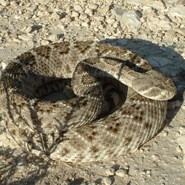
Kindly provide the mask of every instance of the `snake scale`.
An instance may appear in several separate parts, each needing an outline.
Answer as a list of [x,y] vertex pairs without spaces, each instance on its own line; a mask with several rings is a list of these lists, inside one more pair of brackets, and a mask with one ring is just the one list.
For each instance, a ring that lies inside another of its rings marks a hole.
[[134,151],[152,138],[163,128],[167,110],[167,100],[171,99],[176,93],[176,89],[172,79],[163,75],[159,72],[153,69],[149,63],[140,56],[126,49],[100,42],[86,41],[77,41],[75,42],[62,42],[38,47],[30,50],[13,59],[3,71],[0,80],[0,100],[2,116],[4,121],[3,124],[6,129],[7,137],[27,152],[38,151],[42,154],[48,154],[51,159],[69,162],[84,162],[108,160],[125,154]]

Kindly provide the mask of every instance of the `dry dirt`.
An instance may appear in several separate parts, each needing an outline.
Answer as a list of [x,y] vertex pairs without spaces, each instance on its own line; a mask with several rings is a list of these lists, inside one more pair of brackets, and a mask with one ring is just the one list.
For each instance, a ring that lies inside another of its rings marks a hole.
[[[111,161],[81,164],[73,164],[44,160],[37,157],[21,154],[15,150],[13,150],[0,138],[0,184],[17,185],[23,184],[50,185],[48,184],[67,185],[174,185],[185,185],[185,104],[183,100],[185,99],[185,25],[185,1],[171,0],[127,0],[123,1],[119,0],[102,0],[98,1],[92,0],[87,1],[73,0],[69,1],[49,0],[0,0],[0,56],[1,68],[3,69],[11,59],[24,52],[34,47],[64,40],[104,40],[112,44],[127,48],[145,57],[155,68],[172,77],[176,85],[178,91],[177,95],[169,104],[170,109],[167,117],[169,123],[161,133],[134,153]],[[4,129],[0,124],[0,136],[3,135]]]

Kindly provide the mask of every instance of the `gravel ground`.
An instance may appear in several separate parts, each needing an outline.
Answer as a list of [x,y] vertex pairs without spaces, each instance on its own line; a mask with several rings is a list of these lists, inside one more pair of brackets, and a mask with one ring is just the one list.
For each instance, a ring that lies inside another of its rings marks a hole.
[[[1,68],[3,69],[11,59],[24,52],[34,47],[64,40],[104,40],[112,44],[127,48],[141,55],[149,61],[155,68],[172,77],[177,87],[178,91],[177,95],[169,104],[170,109],[167,117],[168,126],[156,137],[134,153],[111,161],[81,164],[70,164],[47,161],[31,156],[25,154],[21,154],[5,146],[4,141],[0,139],[0,183],[14,185],[26,184],[47,185],[51,184],[74,185],[171,185],[185,185],[185,104],[182,99],[185,99],[185,49],[184,45],[185,41],[185,1],[171,0],[127,0],[123,1],[119,0],[102,0],[98,1],[92,0],[87,1],[73,0],[69,1],[49,0],[0,0],[0,56]],[[1,137],[3,129],[0,127]]]

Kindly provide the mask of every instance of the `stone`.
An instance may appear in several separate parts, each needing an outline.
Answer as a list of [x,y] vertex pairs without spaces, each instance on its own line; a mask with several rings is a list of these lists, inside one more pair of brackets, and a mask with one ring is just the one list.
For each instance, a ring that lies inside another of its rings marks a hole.
[[71,13],[72,18],[73,17],[78,17],[80,14],[78,12],[74,11]]
[[136,167],[130,166],[129,170],[129,174],[130,176],[134,176],[138,175],[138,169]]
[[80,24],[84,27],[89,27],[89,24],[87,22],[83,22]]
[[124,177],[128,174],[128,170],[126,169],[120,169],[116,171],[116,175],[120,177]]
[[144,0],[126,0],[123,2],[133,5],[139,5],[144,3],[146,1]]
[[123,9],[119,8],[115,8],[115,10],[114,8],[112,12],[116,17],[117,21],[119,21],[121,25],[122,28],[126,28],[126,27],[132,30],[133,31],[139,29],[141,26],[140,17],[136,11],[132,10]]
[[106,171],[105,171],[108,176],[111,176],[115,174],[115,169],[113,168],[109,168],[111,169],[106,169]]
[[173,38],[177,36],[175,35],[177,35],[175,30],[171,29],[171,30],[166,31],[163,37],[163,42],[165,42],[169,44],[172,44],[173,42]]
[[32,39],[33,35],[31,34],[20,34],[22,35],[18,35],[18,39],[25,41],[28,41]]
[[164,130],[161,132],[161,136],[165,137],[168,136],[168,132]]
[[90,7],[90,9],[95,10],[97,10],[98,6],[97,4],[92,4],[88,7]]
[[1,62],[1,65],[2,69],[5,69],[7,65],[7,63],[5,62]]
[[154,161],[160,161],[160,157],[156,154],[154,154],[151,156]]
[[175,29],[175,31],[184,36],[185,36],[185,28],[182,27],[182,28]]
[[148,176],[151,176],[151,170],[145,170],[145,174]]
[[147,23],[146,21],[147,27],[151,30],[157,30],[161,27],[157,27],[159,26],[157,25],[159,21],[160,21],[158,17],[154,17],[150,16],[148,17],[147,18]]
[[9,1],[7,0],[1,0],[0,3],[2,6],[6,6],[9,5]]
[[164,5],[162,1],[149,1],[149,2],[144,5],[147,6],[154,8],[152,9],[156,9],[159,10],[164,11]]
[[107,14],[109,10],[109,6],[105,6],[101,7],[99,11],[102,13],[100,14]]
[[110,177],[104,177],[103,180],[104,184],[107,185],[111,185],[112,183],[112,179],[111,181]]
[[76,5],[75,3],[74,7],[74,11],[75,10],[79,12],[82,12],[83,10],[81,6],[80,5]]
[[114,24],[116,20],[113,18],[107,18],[106,21],[107,23],[112,25],[113,24]]
[[157,27],[160,27],[161,30],[170,30],[172,28],[169,22],[170,21],[164,20],[159,20],[159,22],[155,23],[159,26]]
[[33,149],[32,148],[32,153],[37,156],[40,156],[41,155],[41,151]]
[[50,1],[51,0],[33,0],[33,2],[41,4],[43,4],[47,5]]
[[48,10],[47,9],[46,5],[42,4],[38,6],[38,9],[44,11]]
[[30,33],[32,31],[32,27],[30,26],[25,26],[21,31],[25,33]]
[[93,11],[91,9],[87,8],[86,10],[85,8],[85,13],[90,16],[94,15],[93,14]]
[[148,14],[149,14],[153,13],[154,9],[153,11],[152,7],[146,6],[144,6],[143,9],[144,12]]
[[52,41],[53,42],[58,40],[58,35],[56,34],[52,34],[48,36],[48,40]]
[[81,14],[79,17],[80,19],[84,21],[85,19],[86,21],[88,17],[87,14]]
[[177,142],[180,146],[182,149],[184,154],[183,159],[183,165],[185,169],[185,134],[181,136],[182,137],[177,138]]
[[185,18],[185,6],[181,5],[177,5],[179,6],[175,6],[170,9],[168,13],[170,16],[176,17]]
[[48,45],[49,43],[49,41],[47,40],[41,40],[41,45]]
[[61,17],[61,15],[60,15],[55,12],[53,12],[50,16],[51,19],[54,20],[59,21],[59,20]]

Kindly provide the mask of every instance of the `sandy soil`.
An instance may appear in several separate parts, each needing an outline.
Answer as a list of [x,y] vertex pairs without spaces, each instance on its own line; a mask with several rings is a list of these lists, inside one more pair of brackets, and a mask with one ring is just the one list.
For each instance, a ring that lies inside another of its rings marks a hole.
[[[127,48],[145,57],[155,68],[172,77],[175,82],[178,91],[177,95],[169,104],[170,109],[167,116],[168,124],[161,133],[134,153],[111,161],[81,164],[70,164],[45,160],[32,156],[21,154],[7,146],[1,138],[0,140],[0,184],[18,185],[22,184],[51,185],[55,184],[70,185],[174,185],[181,185],[185,184],[185,104],[183,100],[185,97],[185,49],[184,45],[185,41],[185,1],[171,0],[125,0],[124,2],[120,0],[102,0],[98,1],[92,0],[87,1],[73,0],[69,1],[65,0],[61,1],[57,0],[20,0],[16,1],[0,0],[0,56],[1,68],[3,69],[10,60],[19,54],[32,48],[37,46],[65,40],[106,40],[107,42]],[[4,128],[0,125],[0,136],[3,135]]]

